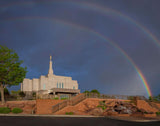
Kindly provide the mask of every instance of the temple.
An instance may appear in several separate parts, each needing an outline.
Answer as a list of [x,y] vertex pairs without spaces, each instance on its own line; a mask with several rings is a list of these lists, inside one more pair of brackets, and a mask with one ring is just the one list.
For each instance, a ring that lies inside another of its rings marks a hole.
[[40,78],[36,79],[38,78],[29,79],[25,78],[21,84],[21,91],[25,92],[26,94],[30,94],[34,92],[39,95],[53,95],[53,96],[62,98],[65,97],[70,97],[80,93],[80,90],[78,88],[78,82],[76,80],[72,80],[72,77],[60,76],[55,75],[53,71],[52,64],[52,57],[50,56],[49,68],[48,75],[45,76],[41,75]]

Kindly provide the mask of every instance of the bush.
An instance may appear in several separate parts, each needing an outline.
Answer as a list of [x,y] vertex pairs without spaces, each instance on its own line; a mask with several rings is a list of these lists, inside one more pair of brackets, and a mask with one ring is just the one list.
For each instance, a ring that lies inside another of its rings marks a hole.
[[160,116],[160,112],[156,112],[156,115],[159,116]]
[[20,108],[13,108],[12,113],[18,114],[16,113],[22,113],[24,111]]
[[25,97],[27,95],[22,91],[20,92],[19,93],[20,98],[21,97]]
[[0,107],[0,113],[1,113],[5,114],[10,113],[11,110],[9,108],[5,107]]
[[61,100],[67,100],[69,98],[61,98]]
[[32,97],[36,97],[36,92],[32,92]]
[[106,109],[106,106],[99,105],[96,107],[101,108],[104,110]]
[[90,91],[86,90],[82,93],[90,93]]
[[98,90],[94,89],[89,92],[93,93],[100,94],[100,92]]
[[73,115],[75,113],[71,112],[66,112],[66,115]]
[[132,96],[128,96],[128,100],[134,100],[134,97]]
[[20,90],[16,91],[12,90],[11,92],[11,96],[12,95],[18,96],[21,91]]
[[106,106],[105,101],[100,101],[99,104],[103,106],[105,106],[105,104]]
[[54,100],[59,100],[59,98],[57,97],[55,97]]
[[142,111],[138,109],[137,112],[142,112]]
[[149,113],[145,111],[144,114],[148,114]]

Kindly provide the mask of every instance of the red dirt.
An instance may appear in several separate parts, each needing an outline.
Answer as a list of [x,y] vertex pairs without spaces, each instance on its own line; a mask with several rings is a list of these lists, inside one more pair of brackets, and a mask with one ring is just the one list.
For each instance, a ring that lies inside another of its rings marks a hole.
[[59,100],[45,99],[39,99],[37,100],[36,101],[36,106],[37,110],[36,108],[36,114],[52,114],[52,106],[53,106],[63,101],[64,100]]
[[155,108],[150,106],[146,101],[142,100],[137,100],[137,106],[139,109],[143,109],[150,112],[158,112],[159,110]]

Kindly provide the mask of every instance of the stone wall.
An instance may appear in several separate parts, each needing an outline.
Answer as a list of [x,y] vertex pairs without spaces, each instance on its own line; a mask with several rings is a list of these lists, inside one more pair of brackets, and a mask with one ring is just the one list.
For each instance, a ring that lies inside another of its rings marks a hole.
[[63,101],[64,100],[59,100],[45,99],[40,99],[36,100],[36,114],[52,114],[52,106],[53,106]]

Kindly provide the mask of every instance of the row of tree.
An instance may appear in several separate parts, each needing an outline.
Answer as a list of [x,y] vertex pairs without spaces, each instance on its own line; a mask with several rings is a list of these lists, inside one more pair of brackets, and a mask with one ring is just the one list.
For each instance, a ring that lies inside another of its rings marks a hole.
[[90,91],[86,90],[82,93],[93,93],[100,94],[100,92],[98,90],[94,89]]

